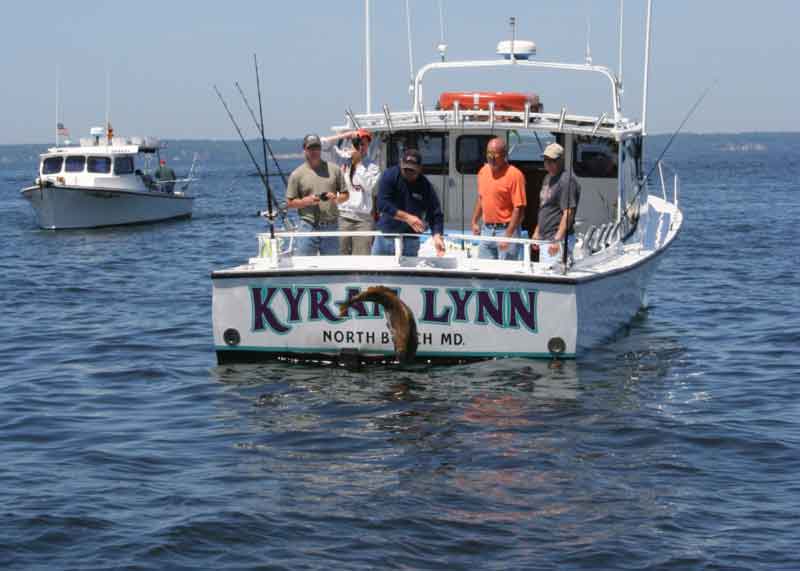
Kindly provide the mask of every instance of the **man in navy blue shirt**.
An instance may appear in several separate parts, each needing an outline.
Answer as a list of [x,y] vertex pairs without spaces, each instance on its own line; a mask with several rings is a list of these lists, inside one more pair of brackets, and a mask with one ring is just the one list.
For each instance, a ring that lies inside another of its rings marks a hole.
[[[443,236],[443,226],[444,216],[437,196],[431,183],[422,173],[422,162],[420,153],[415,149],[406,149],[399,165],[386,169],[380,178],[377,205],[380,216],[377,227],[381,232],[391,234],[399,233],[420,234],[430,227],[437,255],[442,256],[445,251]],[[378,236],[373,244],[372,255],[394,255],[395,251],[394,237]],[[420,244],[419,237],[403,237],[403,256],[417,256]]]

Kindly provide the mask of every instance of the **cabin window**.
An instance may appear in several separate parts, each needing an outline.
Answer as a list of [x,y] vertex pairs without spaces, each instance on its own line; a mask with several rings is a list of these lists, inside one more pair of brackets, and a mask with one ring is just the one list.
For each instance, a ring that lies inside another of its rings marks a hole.
[[63,164],[63,157],[49,157],[43,160],[41,174],[45,175],[50,174],[55,174],[60,172]]
[[132,156],[119,156],[114,158],[114,174],[118,175],[131,174],[134,172],[134,161]]
[[457,171],[462,174],[475,175],[486,162],[486,151],[488,143],[496,135],[465,135],[459,137],[457,141],[456,156],[456,161]]
[[581,135],[575,137],[573,141],[573,168],[576,176],[590,178],[616,178],[618,171],[618,145],[617,140]]
[[87,161],[88,172],[93,173],[110,173],[111,169],[111,157],[89,157]]
[[404,151],[409,148],[418,149],[422,157],[423,174],[448,174],[448,133],[433,133],[403,132],[390,135],[388,146],[389,150],[387,160],[387,167],[397,165]]
[[67,156],[65,163],[65,172],[83,172],[86,160],[86,156]]

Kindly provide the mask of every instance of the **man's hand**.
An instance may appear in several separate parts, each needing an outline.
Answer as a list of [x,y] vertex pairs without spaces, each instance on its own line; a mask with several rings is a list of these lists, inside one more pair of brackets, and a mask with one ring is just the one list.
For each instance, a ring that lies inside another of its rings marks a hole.
[[480,225],[475,221],[471,222],[471,227],[473,235],[480,235]]
[[420,233],[424,232],[426,227],[424,222],[416,216],[411,214],[408,214],[406,223],[416,232]]
[[312,206],[318,204],[320,201],[320,197],[314,194],[311,194],[303,199],[303,205],[306,206]]
[[504,251],[508,250],[509,244],[508,242],[502,241],[497,243],[497,247],[499,251]]
[[548,253],[552,256],[556,255],[559,252],[560,248],[560,241],[558,241],[551,243],[548,247]]
[[433,237],[434,245],[436,250],[436,254],[440,257],[444,255],[446,250],[445,245],[443,238],[441,234],[435,234]]

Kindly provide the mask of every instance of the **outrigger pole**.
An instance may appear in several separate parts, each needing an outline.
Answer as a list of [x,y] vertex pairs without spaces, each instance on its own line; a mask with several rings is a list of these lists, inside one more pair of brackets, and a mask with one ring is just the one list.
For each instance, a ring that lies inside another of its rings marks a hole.
[[[267,178],[246,141],[240,128],[223,97],[216,85],[212,85],[214,90],[223,105],[243,144],[256,169],[256,170],[264,185],[267,193],[269,203],[271,210],[272,198],[272,193]],[[272,218],[272,213],[270,209],[270,219],[271,239],[274,239],[274,221]]]

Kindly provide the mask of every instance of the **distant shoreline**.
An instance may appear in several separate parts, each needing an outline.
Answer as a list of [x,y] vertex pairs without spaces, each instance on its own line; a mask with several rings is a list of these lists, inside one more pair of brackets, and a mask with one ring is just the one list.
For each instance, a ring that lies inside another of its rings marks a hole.
[[[716,132],[702,133],[686,132],[680,133],[678,137],[727,138],[740,138],[774,136],[800,136],[800,131],[752,131],[750,132]],[[288,146],[299,149],[297,152],[285,153],[276,153],[277,158],[289,159],[302,158],[301,148],[302,144],[302,136],[295,139],[286,138],[268,139],[273,148],[278,145],[283,147]],[[209,138],[187,139],[159,138],[160,141],[168,143],[240,143],[239,139],[225,138]],[[0,143],[0,147],[23,146],[37,146],[48,147],[53,145],[53,140],[43,142],[13,143]],[[673,133],[652,133],[646,136],[651,139],[671,136]],[[249,139],[247,143],[260,144],[260,139]]]

